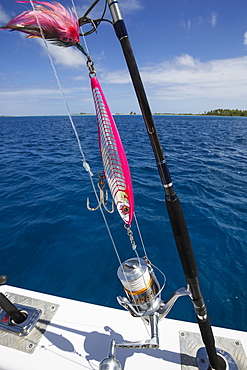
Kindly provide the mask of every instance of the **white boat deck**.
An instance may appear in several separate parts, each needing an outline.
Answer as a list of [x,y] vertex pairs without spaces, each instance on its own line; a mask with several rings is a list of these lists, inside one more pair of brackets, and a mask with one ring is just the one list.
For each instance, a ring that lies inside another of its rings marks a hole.
[[[60,306],[38,343],[32,354],[1,345],[0,370],[45,370],[55,369],[64,370],[87,370],[98,369],[99,362],[108,355],[109,344],[113,338],[117,343],[124,341],[135,341],[150,338],[141,319],[134,318],[126,311],[99,306],[29,291],[5,285],[0,287],[0,291],[4,293],[9,292],[24,296],[31,296],[36,299],[47,301]],[[161,370],[196,369],[197,367],[189,365],[194,357],[186,353],[182,357],[182,366],[180,352],[180,338],[185,336],[189,333],[199,333],[198,325],[191,323],[169,319],[164,319],[159,323],[160,349],[117,349],[116,356],[125,370]],[[219,328],[213,328],[214,336],[228,338],[234,341],[236,348],[242,346],[247,355],[247,333],[243,332]],[[247,359],[242,358],[241,370],[247,369]]]

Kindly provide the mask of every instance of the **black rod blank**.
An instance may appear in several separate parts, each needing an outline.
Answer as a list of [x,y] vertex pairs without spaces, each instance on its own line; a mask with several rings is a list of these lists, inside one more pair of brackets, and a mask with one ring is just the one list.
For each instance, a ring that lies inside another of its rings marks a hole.
[[107,0],[112,15],[115,32],[120,42],[140,107],[152,147],[155,157],[162,184],[163,184],[165,192],[166,204],[174,237],[181,262],[186,279],[191,291],[192,299],[203,341],[205,345],[208,355],[210,364],[214,370],[221,370],[216,351],[214,338],[210,322],[203,297],[201,293],[198,277],[198,272],[190,238],[180,202],[178,197],[174,189],[169,171],[161,145],[145,91],[128,36],[126,28],[123,20],[120,11],[117,1],[113,0]]

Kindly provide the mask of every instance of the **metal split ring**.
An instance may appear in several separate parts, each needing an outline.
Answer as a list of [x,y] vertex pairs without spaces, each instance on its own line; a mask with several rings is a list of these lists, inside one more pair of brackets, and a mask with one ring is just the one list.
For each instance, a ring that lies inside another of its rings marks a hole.
[[96,76],[96,72],[94,68],[94,63],[93,61],[89,56],[88,59],[86,63],[87,66],[89,70],[89,75],[90,77],[94,77]]

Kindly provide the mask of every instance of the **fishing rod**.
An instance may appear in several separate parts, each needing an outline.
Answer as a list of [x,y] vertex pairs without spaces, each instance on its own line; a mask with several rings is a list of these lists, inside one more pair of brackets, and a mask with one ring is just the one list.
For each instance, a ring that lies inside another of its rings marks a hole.
[[166,204],[167,209],[174,237],[187,283],[191,293],[191,297],[199,326],[202,338],[206,348],[211,367],[216,370],[221,370],[226,365],[221,363],[221,359],[217,354],[215,346],[215,342],[209,317],[205,303],[201,291],[198,276],[198,272],[196,263],[188,230],[179,199],[174,189],[167,163],[160,142],[149,104],[134,55],[129,39],[125,23],[122,17],[118,2],[115,0],[107,0],[109,8],[111,14],[116,35],[120,42],[136,94],[146,127],[155,157],[157,166],[162,183],[164,187]]
[[[126,261],[119,267],[118,276],[122,283],[128,298],[118,297],[119,303],[131,312],[133,316],[140,317],[151,325],[151,339],[134,343],[126,342],[116,344],[112,343],[107,361],[111,358],[114,359],[114,347],[135,348],[158,348],[159,344],[158,333],[158,321],[167,315],[178,297],[189,295],[192,299],[197,319],[211,366],[216,370],[225,370],[225,363],[222,357],[218,357],[209,317],[200,288],[196,263],[187,227],[179,199],[174,189],[168,167],[166,162],[149,105],[139,72],[117,1],[113,0],[107,0],[112,17],[116,34],[120,41],[144,119],[156,160],[158,169],[165,192],[166,204],[175,240],[187,283],[187,289],[183,288],[177,290],[169,300],[161,301],[161,294],[162,288],[156,279],[153,267],[146,256],[142,260],[138,257]],[[122,179],[128,164],[123,157],[116,158],[115,146],[121,148],[120,141],[113,125],[109,126],[111,120],[106,122],[106,115],[110,116],[107,105],[95,76],[93,68],[93,62],[87,52],[80,43],[79,25],[85,23],[92,23],[94,29],[95,23],[85,16],[78,20],[74,11],[67,11],[61,4],[36,1],[34,5],[31,0],[33,10],[24,12],[10,21],[2,29],[17,30],[28,34],[28,38],[37,37],[47,40],[56,45],[66,47],[76,46],[87,58],[87,65],[89,69],[96,108],[98,112],[98,119],[106,130],[101,132],[102,140],[101,150],[105,151],[109,141],[110,154],[114,162],[111,174],[109,162],[105,162],[105,171],[110,183],[113,175]],[[131,192],[127,192],[121,180],[120,199],[116,196],[117,200],[118,210],[128,228],[130,240],[132,240],[130,229],[133,211],[133,203],[125,202]],[[119,164],[122,160],[123,173],[119,173]],[[112,194],[117,189],[113,183],[110,187]],[[103,360],[100,369],[105,369]],[[113,136],[117,142],[113,146]],[[129,184],[131,179],[127,176],[127,181]],[[115,369],[119,369],[119,364],[117,363]],[[20,3],[26,3],[28,0],[24,0]],[[120,148],[120,153],[124,151]]]

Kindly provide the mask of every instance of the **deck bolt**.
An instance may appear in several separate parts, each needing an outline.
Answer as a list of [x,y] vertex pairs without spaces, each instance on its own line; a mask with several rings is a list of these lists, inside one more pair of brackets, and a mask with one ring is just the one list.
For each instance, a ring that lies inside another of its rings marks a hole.
[[241,344],[240,343],[239,341],[235,341],[235,343],[237,346]]
[[183,332],[181,332],[181,336],[185,336],[185,333]]

